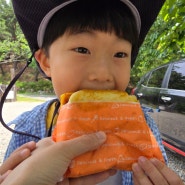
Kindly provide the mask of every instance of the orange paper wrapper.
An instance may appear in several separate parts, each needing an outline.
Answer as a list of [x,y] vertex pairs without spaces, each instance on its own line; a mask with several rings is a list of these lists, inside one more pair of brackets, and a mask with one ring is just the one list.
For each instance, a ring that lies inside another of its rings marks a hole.
[[155,137],[146,123],[144,116],[139,103],[107,102],[81,102],[79,103],[67,103],[61,106],[56,126],[52,136],[54,141],[58,142],[61,141],[69,140],[82,135],[92,133],[99,131],[104,131],[107,135],[107,140],[101,147],[94,151],[86,153],[74,159],[65,175],[68,177],[77,177],[92,174],[113,168],[123,170],[130,170],[133,163],[137,161],[139,156],[144,156],[148,158],[152,158],[154,157],[164,162],[164,160]]

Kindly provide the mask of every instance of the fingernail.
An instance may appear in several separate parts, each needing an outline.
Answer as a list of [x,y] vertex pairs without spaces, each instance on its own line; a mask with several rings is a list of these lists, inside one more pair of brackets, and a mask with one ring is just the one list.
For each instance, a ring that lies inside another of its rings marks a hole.
[[27,145],[31,146],[35,145],[35,142],[33,141],[31,141],[27,143],[29,144]]
[[99,139],[103,141],[106,140],[106,134],[104,132],[100,131],[96,133],[96,134],[98,138]]
[[138,172],[140,169],[138,164],[136,163],[135,162],[132,166],[132,170],[135,172]]
[[24,149],[20,152],[21,156],[27,156],[29,152],[29,150],[28,149]]
[[151,158],[150,161],[154,163],[155,163],[157,159],[155,158]]
[[142,156],[140,157],[139,157],[138,161],[142,163],[144,163],[146,160],[146,158]]

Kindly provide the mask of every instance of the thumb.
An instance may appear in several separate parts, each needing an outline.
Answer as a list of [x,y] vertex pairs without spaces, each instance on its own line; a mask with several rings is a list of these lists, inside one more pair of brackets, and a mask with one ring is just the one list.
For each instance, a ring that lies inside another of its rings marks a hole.
[[101,131],[96,133],[85,135],[83,135],[76,138],[70,140],[64,141],[58,143],[56,143],[62,147],[64,153],[67,152],[67,155],[70,160],[80,155],[89,151],[95,150],[96,149],[103,144],[106,140],[106,134],[103,132]]

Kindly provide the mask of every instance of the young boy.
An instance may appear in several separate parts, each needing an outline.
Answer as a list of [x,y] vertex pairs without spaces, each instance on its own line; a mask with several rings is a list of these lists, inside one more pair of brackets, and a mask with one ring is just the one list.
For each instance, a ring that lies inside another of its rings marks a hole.
[[[130,70],[137,55],[138,49],[144,39],[146,34],[156,17],[164,1],[132,0],[133,1],[124,0],[72,0],[68,1],[56,0],[13,0],[14,10],[20,25],[26,37],[37,62],[39,67],[46,77],[51,79],[55,92],[57,97],[66,92],[74,92],[83,89],[91,89],[116,90],[125,91],[130,79]],[[15,129],[24,132],[43,138],[49,135],[55,123],[54,116],[58,108],[58,100],[53,100],[40,105],[31,111],[24,113],[10,123],[16,124]],[[141,157],[138,164],[133,164],[134,177],[135,184],[159,184],[159,182],[163,184],[173,183],[174,179],[178,179],[175,174],[170,175],[168,167],[163,168],[168,170],[163,171],[161,167],[162,164],[155,160],[151,161]],[[103,183],[101,184],[133,184],[132,172],[119,171],[116,175]],[[37,139],[23,135],[13,134],[12,138],[8,147],[5,158],[9,156],[17,147],[31,140],[39,141]],[[147,114],[145,109],[143,109],[147,122],[154,134],[158,142],[164,157],[167,160],[158,130],[152,119]]]

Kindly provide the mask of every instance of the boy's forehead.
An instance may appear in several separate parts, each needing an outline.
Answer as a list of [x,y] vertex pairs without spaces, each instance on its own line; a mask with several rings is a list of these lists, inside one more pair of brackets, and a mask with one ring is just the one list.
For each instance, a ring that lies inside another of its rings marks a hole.
[[83,40],[82,37],[85,38],[93,38],[91,39],[97,38],[97,39],[102,36],[103,36],[104,39],[105,37],[106,36],[114,38],[114,40],[121,43],[123,41],[130,42],[126,40],[122,37],[117,36],[117,35],[114,30],[110,32],[103,31],[99,30],[87,29],[89,30],[84,29],[84,30],[77,31],[72,32],[68,31],[63,34],[63,36],[64,36],[73,40],[76,38],[77,40],[79,37],[79,40]]

